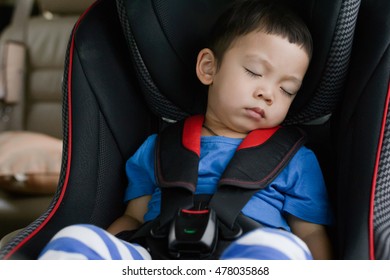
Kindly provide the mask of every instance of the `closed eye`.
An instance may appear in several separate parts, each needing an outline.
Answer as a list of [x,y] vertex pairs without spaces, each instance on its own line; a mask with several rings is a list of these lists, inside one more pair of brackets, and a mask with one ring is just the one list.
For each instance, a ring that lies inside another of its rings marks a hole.
[[289,96],[294,96],[295,94],[296,93],[292,92],[286,90],[282,87],[279,88],[281,89],[283,93],[287,94]]
[[250,70],[249,69],[244,67],[245,71],[249,76],[254,77],[262,77],[262,75],[254,72]]

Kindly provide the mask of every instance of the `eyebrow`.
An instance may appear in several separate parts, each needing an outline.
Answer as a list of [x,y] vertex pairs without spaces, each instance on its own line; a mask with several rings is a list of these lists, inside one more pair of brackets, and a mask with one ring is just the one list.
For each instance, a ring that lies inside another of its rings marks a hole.
[[248,54],[244,56],[246,57],[245,58],[249,61],[254,61],[259,63],[266,64],[264,65],[268,68],[272,68],[270,69],[274,68],[272,64],[266,59],[261,57],[261,56],[249,54]]
[[[253,60],[257,62],[258,63],[264,64],[267,69],[273,69],[274,67],[270,61],[260,56],[251,54],[247,54],[246,56],[245,54],[245,59],[253,61]],[[285,75],[284,78],[285,80],[289,80],[297,83],[298,86],[301,86],[302,82],[302,80],[292,75]]]

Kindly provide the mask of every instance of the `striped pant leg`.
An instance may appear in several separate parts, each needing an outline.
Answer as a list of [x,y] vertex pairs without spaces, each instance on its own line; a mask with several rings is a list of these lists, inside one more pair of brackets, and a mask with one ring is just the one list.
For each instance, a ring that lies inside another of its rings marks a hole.
[[227,260],[228,259],[248,259],[271,260],[309,260],[313,258],[307,246],[303,241],[293,234],[284,230],[264,227],[252,231],[246,234],[235,241],[223,252],[221,259]]
[[43,260],[54,259],[58,260],[62,259],[85,260],[146,260],[151,259],[151,257],[147,250],[136,244],[132,244],[119,239],[101,228],[92,225],[84,224],[79,224],[66,227],[57,233],[48,243],[40,254],[39,259]]

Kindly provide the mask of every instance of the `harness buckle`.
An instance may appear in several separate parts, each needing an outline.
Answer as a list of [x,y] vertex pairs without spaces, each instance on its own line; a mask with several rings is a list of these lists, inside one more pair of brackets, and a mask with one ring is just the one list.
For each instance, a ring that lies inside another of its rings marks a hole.
[[185,258],[187,257],[192,258],[196,256],[203,258],[209,256],[214,252],[217,242],[218,232],[218,228],[216,214],[213,209],[195,210],[180,209],[177,213],[171,224],[168,239],[168,247],[171,255],[176,258]]

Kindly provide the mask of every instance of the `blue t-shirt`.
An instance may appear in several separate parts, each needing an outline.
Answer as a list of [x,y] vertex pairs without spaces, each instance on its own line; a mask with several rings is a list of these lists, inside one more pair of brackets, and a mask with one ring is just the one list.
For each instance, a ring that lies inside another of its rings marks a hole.
[[[284,215],[288,213],[309,222],[327,225],[331,223],[332,218],[325,183],[318,162],[313,152],[305,147],[302,147],[277,177],[264,189],[256,193],[248,202],[242,210],[243,214],[265,225],[290,230]],[[153,195],[148,205],[148,210],[144,217],[145,221],[153,220],[160,214],[161,193],[156,181],[154,167],[156,134],[149,137],[130,159],[126,162],[126,171],[129,183],[125,195],[125,201],[146,195]],[[199,166],[199,174],[196,194],[211,194],[215,192],[219,180],[228,163],[233,156],[242,139],[230,138],[219,136],[201,136],[201,150]]]

